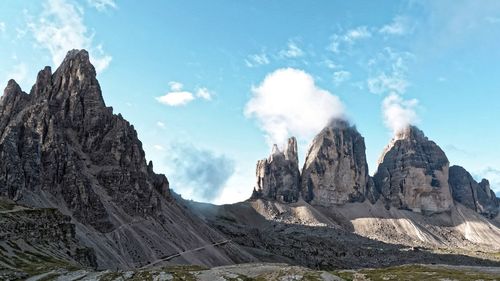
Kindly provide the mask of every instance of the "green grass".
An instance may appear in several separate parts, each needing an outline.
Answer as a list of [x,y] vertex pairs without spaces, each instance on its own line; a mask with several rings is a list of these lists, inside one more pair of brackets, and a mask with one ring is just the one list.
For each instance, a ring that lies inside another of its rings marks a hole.
[[492,280],[500,280],[500,275],[491,274],[482,272],[470,271],[440,267],[429,267],[421,265],[406,265],[402,266],[373,269],[364,269],[356,271],[350,271],[344,270],[332,272],[332,273],[346,280],[356,280],[355,276],[359,275],[362,276],[368,280],[377,281],[389,281],[393,280],[410,281],[424,280],[433,281],[439,281],[444,279],[448,279],[461,281],[476,280],[483,280],[487,281]]

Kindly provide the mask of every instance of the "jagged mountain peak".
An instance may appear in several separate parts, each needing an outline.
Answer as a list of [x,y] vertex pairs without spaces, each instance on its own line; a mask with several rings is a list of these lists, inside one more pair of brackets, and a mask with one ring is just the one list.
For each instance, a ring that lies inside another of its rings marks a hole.
[[[85,245],[94,247],[99,267],[135,267],[140,264],[147,263],[181,249],[195,248],[223,240],[222,236],[181,207],[170,194],[169,183],[164,175],[154,173],[152,163],[147,164],[141,142],[133,126],[120,115],[113,114],[112,109],[105,105],[95,70],[90,62],[88,52],[84,50],[72,50],[53,74],[49,66],[40,71],[29,95],[22,93],[19,86],[12,80],[7,86],[0,108],[0,196],[5,196],[28,206],[57,208],[75,222],[77,236]],[[202,253],[200,257],[183,257],[191,262],[211,265],[231,262],[228,252],[216,252]]]

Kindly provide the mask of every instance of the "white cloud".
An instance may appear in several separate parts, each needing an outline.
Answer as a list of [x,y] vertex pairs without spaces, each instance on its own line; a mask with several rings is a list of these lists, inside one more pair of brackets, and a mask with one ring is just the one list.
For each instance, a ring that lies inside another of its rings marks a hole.
[[9,78],[13,79],[19,84],[21,84],[27,78],[28,72],[28,68],[26,64],[24,63],[20,63],[16,65],[12,68],[12,69],[8,74]]
[[245,64],[249,67],[255,67],[261,65],[266,65],[270,63],[270,61],[268,58],[266,54],[262,53],[261,54],[257,54],[249,55],[245,60]]
[[245,116],[256,118],[263,131],[265,132],[267,141],[270,145],[274,143],[283,144],[288,136],[294,136],[301,140],[307,140],[322,129],[331,118],[344,118],[344,107],[339,98],[327,91],[317,87],[313,78],[311,75],[301,70],[290,68],[279,69],[267,75],[263,82],[258,86],[252,89],[253,95],[246,105],[245,110]]
[[279,52],[279,56],[283,58],[295,58],[303,56],[304,54],[303,50],[297,46],[297,44],[291,41],[289,41],[287,45],[287,49],[282,50]]
[[6,24],[4,22],[0,22],[0,33],[4,33],[6,30]]
[[158,121],[157,120],[156,124],[159,128],[164,129],[166,128],[166,124],[164,122]]
[[205,100],[211,100],[212,98],[212,94],[207,88],[203,87],[202,88],[198,88],[196,92],[196,96]]
[[386,73],[382,73],[377,76],[369,78],[367,81],[368,88],[370,92],[375,94],[379,94],[387,92],[394,92],[401,93],[405,92],[408,86],[409,86],[409,82],[404,78],[394,74],[395,73],[387,75]]
[[114,9],[118,8],[114,0],[87,0],[87,2],[88,4],[96,9],[101,12],[104,11],[105,11],[109,8]]
[[388,47],[382,52],[377,54],[376,57],[369,60],[368,65],[370,72],[374,73],[369,76],[367,80],[367,85],[370,92],[376,94],[388,93],[395,92],[399,94],[405,93],[410,84],[407,78],[407,61],[411,60],[414,58],[413,54],[406,52],[397,52]]
[[156,143],[153,147],[157,150],[160,151],[164,151],[165,149],[166,148],[161,145],[157,144]]
[[170,106],[180,106],[185,105],[195,99],[192,93],[185,91],[180,91],[178,92],[169,92],[163,96],[157,97],[156,98],[157,101],[163,104]]
[[380,33],[388,35],[403,35],[407,33],[408,31],[408,20],[404,17],[398,16],[393,19],[392,23],[385,25],[381,28],[379,30]]
[[83,9],[65,0],[47,0],[43,6],[43,10],[37,21],[32,21],[28,23],[28,27],[38,44],[49,51],[52,57],[53,64],[57,66],[61,63],[68,51],[72,49],[87,49],[90,54],[90,59],[94,65],[98,73],[103,71],[108,66],[111,61],[112,57],[104,53],[101,45],[93,46],[93,34],[89,34],[88,30],[83,21]]
[[174,91],[181,91],[183,87],[183,84],[179,82],[173,81],[171,81],[167,84],[169,84],[171,90]]
[[330,45],[328,49],[335,53],[340,53],[340,48],[342,44],[347,45],[353,45],[357,41],[362,39],[371,38],[372,34],[369,29],[365,26],[361,26],[356,28],[348,30],[342,35],[334,34],[331,41]]
[[184,86],[182,83],[175,81],[170,81],[169,83],[170,91],[166,94],[164,96],[156,97],[157,101],[163,104],[171,106],[178,106],[185,105],[192,101],[196,98],[200,98],[206,100],[211,100],[213,93],[205,87],[201,87],[197,89],[195,94],[189,91],[183,91]]
[[344,36],[344,40],[347,42],[353,42],[360,39],[363,39],[371,37],[371,33],[366,26],[361,26],[354,29],[348,30]]
[[383,99],[382,107],[384,118],[385,125],[395,134],[410,125],[414,125],[418,121],[418,117],[416,112],[416,108],[418,105],[418,100],[416,99],[404,100],[401,96],[396,93],[392,93]]
[[349,71],[341,70],[333,73],[333,80],[336,85],[338,85],[345,81],[350,79],[351,75],[351,74]]

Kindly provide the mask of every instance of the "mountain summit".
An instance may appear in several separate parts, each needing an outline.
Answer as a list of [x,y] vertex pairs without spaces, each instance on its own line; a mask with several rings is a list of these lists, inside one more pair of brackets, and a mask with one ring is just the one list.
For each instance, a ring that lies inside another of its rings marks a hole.
[[[222,241],[224,237],[188,212],[173,199],[170,193],[168,179],[163,175],[154,173],[152,163],[146,164],[145,155],[134,127],[119,114],[115,115],[111,107],[106,107],[94,69],[85,50],[71,50],[54,74],[49,66],[39,72],[35,84],[28,95],[13,80],[9,82],[0,101],[0,195],[33,207],[52,207],[71,217],[71,221],[76,225],[76,237],[85,245],[94,248],[99,267],[113,268],[118,267],[128,268],[140,266],[172,254]],[[231,255],[237,256],[245,252],[229,245],[223,250],[214,249],[194,255],[179,256],[181,261],[208,265],[228,264],[233,262]]]

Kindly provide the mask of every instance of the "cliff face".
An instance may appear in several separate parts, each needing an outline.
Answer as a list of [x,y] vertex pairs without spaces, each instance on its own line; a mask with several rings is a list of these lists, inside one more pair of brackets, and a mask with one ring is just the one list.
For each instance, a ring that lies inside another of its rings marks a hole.
[[275,145],[271,154],[267,159],[259,160],[257,164],[256,173],[257,181],[252,198],[263,198],[271,200],[276,200],[282,202],[296,202],[299,198],[299,192],[300,174],[298,166],[297,143],[295,138],[290,138],[283,152]]
[[494,192],[490,188],[488,180],[484,179],[479,183],[475,181],[471,174],[462,167],[458,166],[451,166],[449,172],[449,182],[453,197],[454,200],[461,203],[471,209],[489,218],[494,218],[498,213],[499,203]]
[[[134,127],[119,115],[114,115],[112,108],[105,106],[94,68],[90,63],[88,52],[74,50],[69,52],[62,64],[53,74],[48,66],[39,73],[36,82],[28,96],[12,79],[8,84],[0,101],[0,194],[30,206],[43,207],[54,207],[72,218],[76,224],[76,232],[82,242],[95,248],[99,265],[106,267],[132,267],[184,249],[208,244],[225,239],[189,213],[171,198],[167,177],[153,173],[152,163],[146,164],[144,152]],[[186,258],[191,261],[209,265],[232,263],[231,258],[225,253],[216,250],[212,253],[206,252],[197,257]]]
[[366,160],[364,139],[353,126],[349,126],[348,122],[341,120],[334,120],[315,137],[308,151],[302,173],[302,182],[301,187],[303,199],[312,203],[323,205],[340,204],[351,202],[362,202],[367,196],[371,201],[376,200],[377,195],[373,187],[373,182],[368,173],[368,166]]
[[388,205],[399,208],[410,209],[417,212],[440,212],[449,210],[453,206],[453,201],[448,183],[448,175],[449,163],[445,154],[434,142],[429,140],[418,128],[411,126],[398,134],[387,148],[381,159],[378,169],[374,177],[375,184]]

